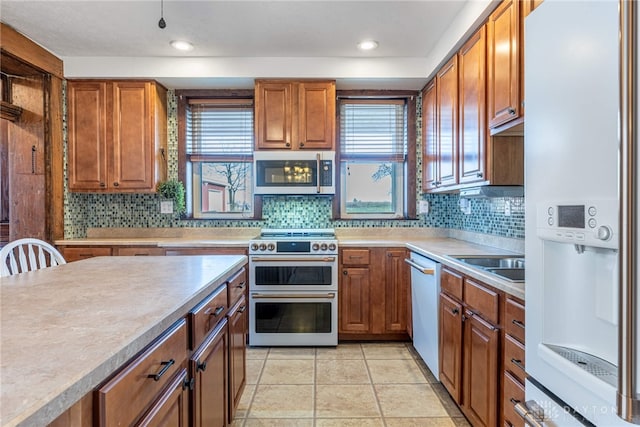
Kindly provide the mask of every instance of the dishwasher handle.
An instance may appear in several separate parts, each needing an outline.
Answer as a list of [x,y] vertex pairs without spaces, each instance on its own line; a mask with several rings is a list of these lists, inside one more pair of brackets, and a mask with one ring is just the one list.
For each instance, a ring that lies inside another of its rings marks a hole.
[[426,275],[435,275],[435,269],[431,268],[426,268],[422,266],[410,259],[405,259],[403,260],[413,268]]

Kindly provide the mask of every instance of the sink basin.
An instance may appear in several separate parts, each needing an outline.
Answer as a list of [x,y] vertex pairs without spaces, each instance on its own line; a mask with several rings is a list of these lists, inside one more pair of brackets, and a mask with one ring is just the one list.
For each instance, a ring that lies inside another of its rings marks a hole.
[[525,268],[499,268],[495,269],[491,268],[485,269],[492,273],[502,277],[508,280],[516,282],[523,282],[525,277]]
[[524,257],[518,256],[465,256],[463,257],[452,257],[459,261],[479,267],[490,268],[498,268],[523,269],[525,265],[525,261]]
[[514,282],[524,282],[525,270],[525,259],[523,256],[501,255],[469,255],[467,256],[451,256],[453,259],[482,269],[488,272],[496,275],[504,279]]

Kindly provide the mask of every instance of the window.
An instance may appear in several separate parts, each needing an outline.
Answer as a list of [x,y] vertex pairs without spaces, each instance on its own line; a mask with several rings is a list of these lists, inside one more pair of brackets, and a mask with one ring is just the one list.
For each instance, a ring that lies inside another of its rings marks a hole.
[[235,99],[189,99],[185,107],[186,148],[186,174],[192,210],[194,218],[245,218],[254,216],[254,208],[252,188],[253,118],[253,99]]
[[340,201],[340,218],[400,219],[410,217],[412,213],[407,209],[409,198],[415,200],[415,195],[409,197],[407,178],[409,174],[408,137],[408,99],[370,99],[344,98],[339,101],[340,129],[340,166],[341,178]]

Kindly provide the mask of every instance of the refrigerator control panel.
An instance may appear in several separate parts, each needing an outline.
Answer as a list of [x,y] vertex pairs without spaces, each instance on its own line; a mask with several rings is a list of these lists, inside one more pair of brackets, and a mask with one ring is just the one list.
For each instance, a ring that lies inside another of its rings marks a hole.
[[615,249],[618,249],[618,202],[616,198],[611,200],[580,201],[560,202],[545,202],[538,205],[537,210],[537,234],[540,239],[587,246]]

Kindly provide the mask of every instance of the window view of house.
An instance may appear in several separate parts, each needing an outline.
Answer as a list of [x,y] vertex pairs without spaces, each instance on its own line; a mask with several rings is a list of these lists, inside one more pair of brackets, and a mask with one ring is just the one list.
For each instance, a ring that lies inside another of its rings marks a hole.
[[252,168],[253,132],[253,109],[252,100],[242,99],[194,99],[189,102],[186,124],[187,132],[187,161],[189,162],[193,205],[193,218],[229,218],[253,216]]

